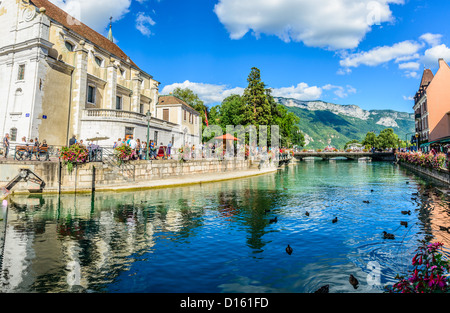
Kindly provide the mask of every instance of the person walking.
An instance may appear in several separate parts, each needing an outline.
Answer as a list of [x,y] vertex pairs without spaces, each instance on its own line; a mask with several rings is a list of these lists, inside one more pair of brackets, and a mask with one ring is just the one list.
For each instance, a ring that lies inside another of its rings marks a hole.
[[76,142],[76,135],[73,135],[71,139],[69,141],[69,146],[71,146],[75,144]]
[[4,153],[5,153],[4,158],[7,158],[9,151],[10,146],[9,135],[10,134],[6,133],[4,138],[3,139],[3,146],[5,150]]

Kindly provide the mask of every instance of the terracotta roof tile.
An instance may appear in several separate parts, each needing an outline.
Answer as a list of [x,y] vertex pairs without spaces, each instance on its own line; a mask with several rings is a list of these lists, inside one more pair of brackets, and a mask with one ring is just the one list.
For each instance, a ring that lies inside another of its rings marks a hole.
[[198,113],[193,107],[184,101],[174,96],[170,95],[160,95],[158,101],[158,105],[180,104],[183,104],[192,109],[196,112]]
[[422,79],[421,82],[419,89],[422,87],[427,87],[432,80],[433,80],[434,76],[431,70],[429,69],[425,69],[423,73]]
[[[86,40],[91,42],[99,47],[104,49],[119,58],[126,61],[129,58],[118,46],[108,39],[81,22],[79,23],[69,23],[68,20],[74,20],[74,18],[64,11],[49,1],[47,0],[30,0],[32,4],[39,8],[44,7],[46,10],[45,14],[50,18],[81,36]],[[134,67],[139,68],[134,62],[130,60],[130,64]]]

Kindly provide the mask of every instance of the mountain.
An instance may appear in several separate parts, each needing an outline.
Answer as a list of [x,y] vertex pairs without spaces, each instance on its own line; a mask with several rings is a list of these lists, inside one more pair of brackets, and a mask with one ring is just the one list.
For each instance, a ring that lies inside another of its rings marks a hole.
[[391,110],[364,110],[355,105],[342,105],[324,102],[325,101],[303,101],[294,99],[278,97],[274,97],[277,102],[283,105],[290,111],[300,117],[300,127],[305,137],[306,144],[305,148],[316,149],[322,149],[328,145],[331,145],[337,148],[344,148],[345,144],[350,141],[355,139],[361,141],[369,131],[374,131],[377,135],[382,130],[391,127],[401,140],[410,139],[415,130],[414,113],[399,112]]

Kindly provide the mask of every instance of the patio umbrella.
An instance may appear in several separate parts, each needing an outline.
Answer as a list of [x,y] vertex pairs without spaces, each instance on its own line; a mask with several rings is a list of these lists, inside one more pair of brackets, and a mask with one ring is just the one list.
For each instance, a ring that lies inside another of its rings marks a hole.
[[235,137],[230,134],[226,134],[221,136],[215,137],[215,139],[230,140],[239,141],[239,139]]

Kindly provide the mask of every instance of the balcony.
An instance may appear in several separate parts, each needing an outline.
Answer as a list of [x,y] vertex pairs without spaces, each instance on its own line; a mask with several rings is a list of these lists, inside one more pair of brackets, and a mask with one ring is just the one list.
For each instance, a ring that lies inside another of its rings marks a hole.
[[422,116],[421,113],[416,113],[415,116],[416,121],[417,119],[421,119]]
[[146,115],[140,113],[128,111],[108,109],[84,109],[83,112],[82,119],[87,120],[110,120],[117,121],[119,120],[135,122],[146,123]]

